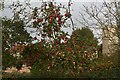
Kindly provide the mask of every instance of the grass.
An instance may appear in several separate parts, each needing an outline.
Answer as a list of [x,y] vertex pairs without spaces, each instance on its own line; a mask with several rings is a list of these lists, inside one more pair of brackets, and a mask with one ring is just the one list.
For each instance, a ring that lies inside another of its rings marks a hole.
[[[119,67],[115,66],[114,63],[109,60],[105,59],[107,60],[103,59],[97,59],[99,60],[95,60],[94,62],[89,65],[89,68],[91,68],[91,70],[87,70],[83,72],[81,72],[78,76],[77,74],[77,78],[112,78],[110,79],[114,78],[118,78],[120,74],[120,70]],[[54,69],[50,72],[47,72],[47,70],[41,70],[41,72],[35,71],[33,72],[35,73],[27,74],[9,74],[3,73],[3,78],[18,78],[16,77],[23,78],[73,78],[75,77],[71,75],[67,75],[63,72],[61,72],[62,68],[60,69]]]

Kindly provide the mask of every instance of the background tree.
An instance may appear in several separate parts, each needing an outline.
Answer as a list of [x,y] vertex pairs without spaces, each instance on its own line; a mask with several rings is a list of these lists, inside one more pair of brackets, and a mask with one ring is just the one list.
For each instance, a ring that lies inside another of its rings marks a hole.
[[[84,13],[87,17],[88,15],[88,18],[84,18],[86,17],[81,13],[80,12],[81,18],[82,19],[84,20],[79,21],[82,25],[87,26],[97,31],[100,31],[98,35],[99,37],[100,35],[101,39],[105,39],[106,38],[112,46],[108,47],[111,48],[108,50],[112,53],[113,52],[116,56],[115,52],[117,48],[115,48],[117,44],[118,40],[118,36],[116,32],[117,32],[118,28],[117,23],[116,21],[118,20],[118,16],[117,12],[118,2],[114,1],[112,2],[106,2],[100,3],[102,4],[98,6],[93,3],[92,3],[90,7],[84,6]],[[91,19],[89,20],[86,19]],[[105,54],[104,56],[106,56]],[[104,47],[104,44],[103,45]]]
[[[80,62],[81,60],[84,64],[85,61],[85,64],[84,68],[88,66],[89,66],[90,62],[92,62],[92,60],[94,60],[97,55],[98,57],[98,54],[96,53],[98,45],[98,41],[97,38],[95,38],[93,33],[92,30],[88,29],[90,28],[84,27],[81,29],[77,29],[73,31],[71,37],[68,41],[67,48],[69,48],[69,47],[73,49],[75,53],[74,55],[77,56],[79,55],[79,60],[80,59],[81,59]],[[86,54],[87,54],[87,58],[89,59],[85,60],[84,59],[83,55],[84,56]],[[80,56],[82,56],[81,58]]]
[[98,44],[97,38],[95,38],[93,32],[88,28],[83,27],[82,29],[78,29],[72,32],[72,36],[71,34],[72,39],[77,40],[75,42],[79,41],[79,42],[75,44],[79,45],[80,43],[84,43],[82,44],[80,45],[82,46],[84,44],[84,46],[89,46],[87,45],[91,46],[94,45],[92,46],[97,46]]
[[[13,50],[11,53],[10,51],[14,45],[15,46],[17,44],[22,45],[27,43],[31,43],[32,39],[25,29],[24,30],[25,25],[23,21],[22,20],[18,21],[14,21],[10,19],[4,18],[2,20],[2,45],[3,43],[2,47],[3,59],[3,66],[5,67],[14,65],[14,66],[18,64],[19,65],[17,62],[17,60],[18,62],[17,57],[12,56],[15,55],[18,53],[16,49],[16,51]],[[8,63],[9,60],[9,65]]]

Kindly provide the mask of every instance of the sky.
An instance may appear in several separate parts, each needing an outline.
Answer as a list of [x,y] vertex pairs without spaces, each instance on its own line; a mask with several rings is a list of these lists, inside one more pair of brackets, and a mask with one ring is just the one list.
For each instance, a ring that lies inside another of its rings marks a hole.
[[[75,23],[77,28],[79,28],[83,27],[83,26],[79,24],[76,20],[77,19],[81,20],[79,16],[79,12],[82,12],[83,5],[87,6],[91,6],[89,5],[94,2],[95,3],[97,4],[95,5],[100,5],[101,2],[103,2],[103,0],[71,0],[73,1],[73,5],[70,7],[74,10],[72,12],[72,16],[74,23]],[[5,16],[9,17],[12,16],[11,10],[7,8],[6,8],[2,11],[2,15]],[[41,4],[37,2],[41,0],[31,0],[31,3],[32,7],[41,6],[38,4]],[[60,2],[64,5],[66,5],[68,3],[66,2],[70,0],[54,0],[54,1],[59,3]],[[72,32],[72,28],[63,28],[64,31],[69,33],[70,35]],[[5,4],[10,4],[11,1],[18,1],[16,0],[5,0]],[[100,32],[99,31],[93,30],[94,33],[96,37],[98,36],[95,34]],[[29,28],[28,31],[29,32],[33,30],[34,29]],[[30,35],[33,36],[33,37],[37,35],[34,33]],[[24,2],[26,0],[20,0],[20,2]],[[46,1],[51,1],[49,0],[43,0]],[[106,0],[108,1],[110,0]]]
[[[72,0],[73,2],[103,2],[104,0]],[[54,0],[55,2],[68,2],[69,0]],[[1,0],[1,1],[5,1],[5,2],[17,1],[17,0]],[[31,2],[38,2],[42,0],[30,0]],[[105,0],[105,1],[109,2],[114,0]],[[43,0],[43,1],[53,1],[53,0]],[[25,0],[20,0],[20,2],[24,2]],[[119,1],[119,0],[115,0],[115,1]],[[27,1],[27,0],[26,0]]]

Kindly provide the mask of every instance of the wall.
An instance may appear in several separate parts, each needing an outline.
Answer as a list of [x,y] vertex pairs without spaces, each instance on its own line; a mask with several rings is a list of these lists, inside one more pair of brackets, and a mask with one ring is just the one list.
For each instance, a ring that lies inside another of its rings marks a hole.
[[103,44],[102,48],[102,52],[104,56],[111,56],[114,52],[115,54],[115,52],[117,48],[116,48],[118,43],[118,39],[115,27],[108,27],[103,29],[102,42]]

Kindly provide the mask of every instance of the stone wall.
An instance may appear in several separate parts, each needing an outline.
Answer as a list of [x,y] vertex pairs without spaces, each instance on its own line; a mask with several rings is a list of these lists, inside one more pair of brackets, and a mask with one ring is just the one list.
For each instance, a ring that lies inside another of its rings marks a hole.
[[105,28],[103,29],[102,42],[102,50],[103,56],[111,56],[114,52],[115,54],[115,52],[117,48],[116,49],[118,42],[118,38],[116,33],[116,29],[112,27],[107,27],[109,28]]

